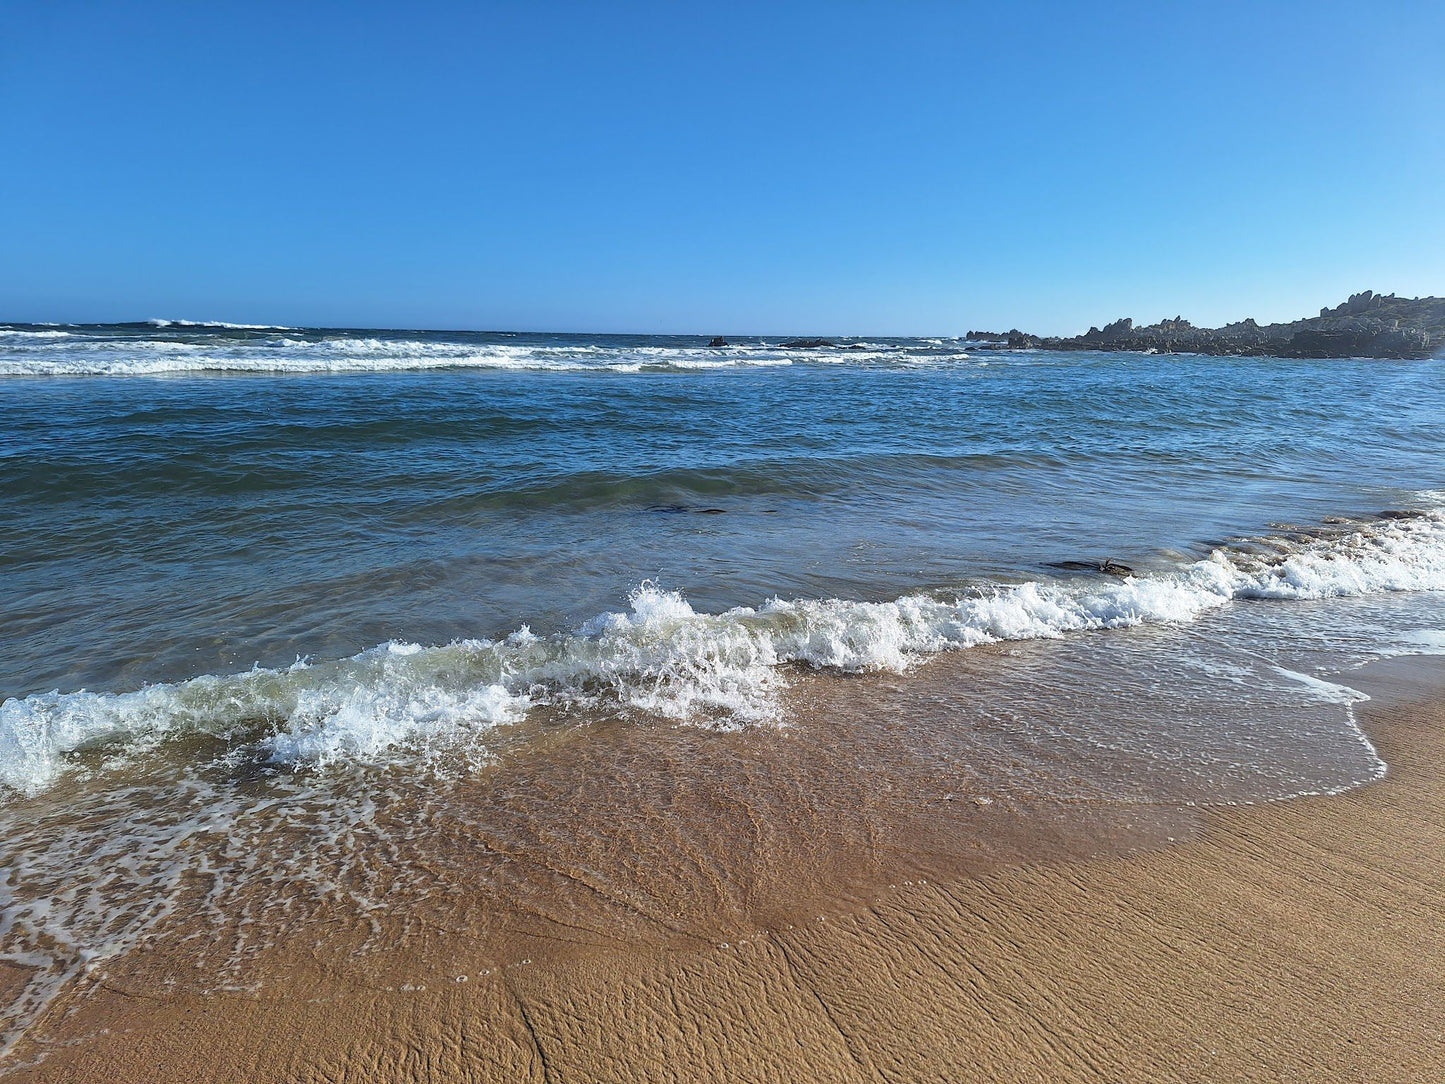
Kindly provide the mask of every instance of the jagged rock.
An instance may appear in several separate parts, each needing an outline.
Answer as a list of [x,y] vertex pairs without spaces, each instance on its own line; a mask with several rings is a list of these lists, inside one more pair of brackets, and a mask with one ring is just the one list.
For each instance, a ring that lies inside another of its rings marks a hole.
[[1074,337],[1036,337],[1014,329],[1007,335],[1009,348],[1065,350],[1090,350],[1105,349],[1164,353],[1185,352],[1221,355],[1304,357],[1332,357],[1423,358],[1445,351],[1445,298],[1403,298],[1366,291],[1352,295],[1338,306],[1322,309],[1319,317],[1261,326],[1252,317],[1215,329],[1197,328],[1181,316],[1138,328],[1126,317]]
[[714,348],[727,347],[729,344],[726,338],[721,336],[713,337],[707,346]]
[[1091,347],[1107,345],[1112,345],[1128,337],[1134,328],[1132,318],[1125,317],[1105,325],[1102,329],[1091,326],[1087,332],[1079,338]]
[[1430,352],[1430,341],[1425,332],[1416,328],[1363,328],[1305,329],[1293,334],[1284,352],[1286,356],[1322,358],[1329,357],[1367,357],[1400,359],[1426,357]]

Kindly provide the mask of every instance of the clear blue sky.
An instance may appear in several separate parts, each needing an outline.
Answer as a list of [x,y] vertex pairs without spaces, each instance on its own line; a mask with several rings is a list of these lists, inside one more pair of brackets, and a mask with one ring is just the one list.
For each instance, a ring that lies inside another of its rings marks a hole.
[[1200,323],[1304,316],[1356,289],[1445,294],[1445,4],[1435,3],[657,3],[22,3],[0,2],[0,320],[102,320],[162,317],[298,324],[642,331],[955,333],[975,327],[1073,331],[1125,314],[1148,321],[1180,312]]

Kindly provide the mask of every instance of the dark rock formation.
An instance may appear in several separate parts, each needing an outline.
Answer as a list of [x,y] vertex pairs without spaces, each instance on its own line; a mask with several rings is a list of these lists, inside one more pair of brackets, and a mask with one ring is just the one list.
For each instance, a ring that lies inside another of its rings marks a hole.
[[1445,352],[1445,298],[1431,297],[1408,299],[1365,291],[1334,307],[1321,309],[1319,316],[1281,324],[1260,325],[1250,318],[1215,329],[1197,328],[1180,316],[1137,328],[1128,317],[1073,337],[1039,337],[1012,330],[1006,337],[1009,348],[1064,350],[1098,350],[1317,358],[1334,357],[1423,358]]
[[729,344],[726,338],[722,336],[716,336],[711,339],[708,346],[712,348],[716,348],[727,347]]
[[796,339],[783,342],[779,344],[782,349],[808,349],[834,347],[835,343],[826,339],[815,338],[811,339]]
[[1103,329],[1091,326],[1088,331],[1080,338],[1095,342],[1111,343],[1121,341],[1129,336],[1133,330],[1133,318],[1124,317],[1106,325]]

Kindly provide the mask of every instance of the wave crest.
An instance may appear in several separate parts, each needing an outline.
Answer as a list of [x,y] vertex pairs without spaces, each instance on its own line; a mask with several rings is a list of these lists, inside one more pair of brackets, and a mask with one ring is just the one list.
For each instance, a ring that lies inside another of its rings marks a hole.
[[1217,549],[1207,558],[1165,574],[1098,583],[1062,580],[979,586],[947,599],[917,593],[886,602],[775,599],[758,608],[740,607],[717,614],[696,611],[680,593],[645,584],[632,595],[628,611],[600,614],[573,632],[538,638],[525,627],[500,640],[463,640],[435,647],[390,642],[337,662],[198,678],[124,693],[53,692],[0,703],[0,784],[33,795],[54,781],[77,750],[119,740],[139,749],[181,734],[215,735],[276,764],[323,767],[337,760],[371,762],[398,750],[466,746],[475,733],[520,720],[536,705],[620,706],[664,719],[723,727],[779,721],[778,697],[789,664],[842,671],[905,670],[930,654],[993,642],[1054,637],[1084,631],[1187,621],[1236,599],[1317,599],[1407,590],[1445,590],[1445,513],[1434,511],[1295,544],[1272,538],[1265,547]]
[[813,364],[971,364],[961,347],[921,344],[841,343],[835,347],[798,352],[755,340],[718,348],[688,342],[619,344],[493,341],[500,336],[433,333],[329,333],[277,326],[156,319],[139,325],[81,326],[66,331],[0,330],[0,376],[120,376],[201,373],[324,373],[379,372],[458,368],[546,371],[671,372]]

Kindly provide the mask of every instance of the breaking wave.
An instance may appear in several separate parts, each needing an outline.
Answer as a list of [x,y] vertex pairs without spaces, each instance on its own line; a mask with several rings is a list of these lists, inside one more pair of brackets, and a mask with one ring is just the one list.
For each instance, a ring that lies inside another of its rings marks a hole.
[[207,328],[233,330],[294,330],[296,329],[280,325],[236,323],[220,321],[195,321],[180,319],[170,319],[154,318],[145,322],[150,326],[158,328],[178,327],[183,328]]
[[519,336],[464,333],[328,333],[276,326],[158,319],[135,325],[78,326],[66,331],[0,327],[0,376],[131,376],[196,373],[322,373],[377,372],[451,368],[621,372],[684,371],[761,366],[786,366],[801,362],[816,364],[914,363],[965,360],[969,357],[959,346],[936,343],[841,342],[832,348],[791,349],[756,338],[716,348],[697,340],[675,340],[666,344],[635,342],[630,345],[518,341]]
[[628,611],[601,614],[573,632],[540,638],[524,627],[500,640],[461,640],[441,647],[389,642],[345,660],[158,684],[127,693],[56,692],[6,700],[0,707],[0,785],[31,795],[43,790],[72,764],[77,751],[118,742],[132,752],[184,734],[222,737],[243,755],[283,766],[324,768],[334,762],[371,762],[405,750],[465,747],[475,733],[518,721],[537,706],[613,706],[679,722],[725,727],[781,721],[777,697],[791,665],[848,672],[905,670],[930,654],[994,642],[1056,637],[1081,631],[1186,622],[1238,599],[1304,600],[1415,590],[1445,590],[1445,511],[1433,510],[1344,527],[1301,540],[1276,537],[1220,548],[1204,559],[1161,574],[1102,580],[1064,579],[972,587],[949,598],[916,593],[885,602],[775,599],[759,607],[699,613],[678,593],[646,583],[633,594]]

